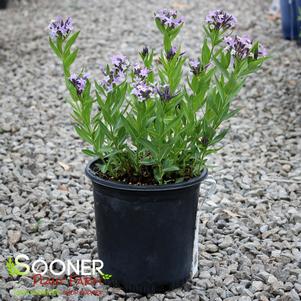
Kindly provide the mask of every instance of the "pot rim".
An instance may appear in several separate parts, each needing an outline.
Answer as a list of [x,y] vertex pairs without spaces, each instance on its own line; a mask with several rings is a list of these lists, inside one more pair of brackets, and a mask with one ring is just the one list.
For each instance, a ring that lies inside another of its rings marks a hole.
[[93,183],[110,188],[121,190],[130,191],[141,191],[145,192],[150,191],[165,191],[176,190],[198,185],[205,180],[208,174],[208,169],[204,168],[201,173],[200,176],[192,178],[187,181],[179,183],[174,184],[152,185],[141,185],[141,186],[130,184],[121,183],[116,181],[107,180],[100,177],[96,175],[91,168],[92,165],[99,160],[99,157],[88,162],[87,167],[86,165],[85,172],[86,176],[90,178]]

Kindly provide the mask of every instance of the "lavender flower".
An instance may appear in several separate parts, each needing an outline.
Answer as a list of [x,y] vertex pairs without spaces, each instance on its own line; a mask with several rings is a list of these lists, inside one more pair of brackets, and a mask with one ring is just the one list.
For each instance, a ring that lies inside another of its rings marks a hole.
[[191,59],[189,62],[190,68],[193,74],[197,76],[198,75],[200,74],[201,70],[201,65],[199,60],[195,60]]
[[111,59],[113,66],[111,70],[105,70],[101,65],[100,67],[102,72],[104,76],[103,80],[101,80],[101,84],[105,90],[109,92],[113,90],[114,85],[119,85],[125,81],[126,77],[126,72],[129,66],[129,64],[128,60],[125,56],[121,55],[114,55]]
[[139,64],[135,64],[133,69],[134,73],[135,76],[139,78],[137,79],[143,80],[149,75],[150,71],[148,68],[140,66]]
[[135,64],[133,70],[134,76],[134,82],[132,86],[133,89],[131,93],[137,97],[140,101],[144,101],[151,97],[153,95],[154,89],[152,85],[147,84],[146,79],[147,81],[147,76],[149,75],[150,71],[149,69],[143,66],[138,65],[140,64]]
[[266,48],[261,44],[259,44],[258,55],[260,57],[264,57],[268,55],[268,52]]
[[104,79],[101,81],[101,85],[103,86],[106,91],[111,92],[113,89],[114,85],[120,85],[121,83],[125,81],[126,77],[125,73],[123,71],[116,69],[114,69],[107,72],[103,70],[102,71],[104,75]]
[[206,22],[214,28],[214,29],[219,30],[222,28],[226,30],[227,29],[233,29],[235,26],[237,22],[237,18],[232,15],[222,10],[218,10],[209,12],[206,18]]
[[127,57],[123,55],[114,55],[111,60],[112,60],[112,63],[116,69],[119,69],[121,71],[125,71],[129,67],[129,63]]
[[73,27],[72,21],[71,17],[68,17],[65,22],[62,17],[58,16],[55,20],[51,21],[51,22],[48,27],[50,31],[50,35],[52,39],[59,37],[63,37],[63,38],[67,37],[70,32],[72,31]]
[[[173,46],[166,54],[167,61],[168,60],[172,60],[176,54],[178,50],[177,47]],[[178,55],[181,56],[185,54],[185,52],[182,52]]]
[[69,78],[70,82],[73,84],[77,91],[77,94],[80,95],[81,95],[85,88],[89,75],[90,74],[86,73],[82,76],[80,75],[72,74]]
[[178,27],[184,23],[184,19],[182,16],[178,17],[177,12],[176,10],[162,9],[160,10],[158,10],[155,14],[155,19],[160,20],[161,25],[165,27],[165,28],[169,28],[173,29]]
[[241,59],[243,59],[249,56],[250,55],[250,51],[252,47],[252,42],[249,38],[245,36],[243,37],[235,36],[234,38],[230,37],[226,37],[224,40],[228,46],[227,49],[230,50],[232,55]]
[[166,54],[167,61],[168,60],[172,60],[175,55],[177,51],[177,48],[175,47],[171,47],[171,48]]
[[253,56],[255,60],[256,60],[261,57],[264,57],[268,55],[268,53],[266,49],[262,44],[258,44],[258,48],[255,48],[254,53],[253,51]]
[[141,57],[144,58],[148,55],[149,51],[148,47],[146,45],[140,53]]
[[138,82],[134,82],[132,86],[133,88],[133,89],[131,93],[137,97],[140,101],[144,101],[151,97],[153,95],[154,91],[154,90],[153,86],[149,85],[144,81],[140,81]]
[[210,67],[211,63],[209,63],[206,65],[201,64],[200,60],[198,59],[190,59],[189,63],[191,72],[196,76],[197,76],[203,71],[205,71]]
[[171,94],[170,87],[167,85],[162,85],[164,86],[160,86],[156,88],[158,94],[159,94],[161,101],[169,101],[173,98],[179,94],[173,95]]
[[126,78],[125,73],[124,73],[121,71],[117,73],[116,72],[115,77],[113,77],[112,83],[116,85],[118,85],[125,81]]

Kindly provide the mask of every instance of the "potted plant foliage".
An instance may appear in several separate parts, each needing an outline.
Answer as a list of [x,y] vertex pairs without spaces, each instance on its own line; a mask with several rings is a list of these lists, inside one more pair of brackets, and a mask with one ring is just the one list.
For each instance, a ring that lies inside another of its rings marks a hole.
[[[104,261],[105,269],[112,277],[109,284],[120,286],[126,290],[142,293],[160,292],[182,286],[190,277],[200,183],[207,177],[206,161],[207,156],[219,150],[218,143],[225,137],[228,128],[221,129],[221,124],[237,113],[238,109],[231,109],[231,102],[244,84],[247,77],[258,69],[266,59],[266,52],[262,45],[244,36],[231,35],[236,23],[235,17],[221,10],[214,11],[207,16],[204,28],[204,38],[197,58],[188,60],[182,49],[173,44],[185,21],[173,10],[162,9],[155,13],[155,23],[163,38],[163,48],[158,56],[146,46],[140,53],[140,62],[130,65],[128,59],[122,55],[112,56],[112,64],[101,68],[102,77],[92,82],[87,73],[71,74],[70,69],[78,54],[78,49],[72,49],[79,32],[71,34],[72,24],[70,17],[65,21],[59,17],[50,24],[50,46],[63,64],[66,85],[70,93],[76,133],[91,147],[83,150],[85,154],[95,157],[86,168],[86,173],[93,183],[99,257]],[[188,65],[190,72],[183,72],[184,63]]]
[[282,23],[282,29],[283,35],[285,39],[293,40],[297,40],[299,38],[300,28],[300,20],[298,19],[300,8],[301,10],[301,0],[280,0],[281,17]]

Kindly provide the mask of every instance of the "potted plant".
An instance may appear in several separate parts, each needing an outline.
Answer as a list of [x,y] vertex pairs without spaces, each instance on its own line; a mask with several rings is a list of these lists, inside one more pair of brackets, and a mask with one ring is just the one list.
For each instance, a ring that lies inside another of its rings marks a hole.
[[[258,69],[266,59],[266,52],[262,45],[247,38],[231,35],[236,23],[235,17],[221,10],[214,11],[207,16],[204,28],[204,39],[200,48],[200,55],[195,59],[188,60],[180,46],[176,47],[174,42],[185,22],[174,10],[163,9],[155,13],[155,23],[163,38],[163,48],[158,56],[146,46],[140,53],[141,62],[131,66],[125,55],[112,56],[112,64],[101,68],[102,80],[94,80],[94,89],[89,75],[82,70],[79,74],[71,74],[70,69],[78,54],[78,49],[72,49],[79,32],[72,34],[72,20],[58,18],[50,24],[50,46],[63,64],[66,85],[70,93],[76,133],[91,147],[83,150],[85,154],[95,157],[86,167],[86,173],[93,183],[99,257],[104,261],[105,271],[112,275],[109,284],[120,286],[126,290],[142,293],[160,292],[178,287],[189,279],[192,266],[193,247],[195,239],[196,217],[200,184],[207,176],[206,162],[207,156],[219,150],[218,144],[228,132],[227,128],[220,129],[222,124],[237,113],[237,109],[231,109],[231,102],[243,85],[247,77]],[[190,70],[187,74],[182,69],[186,62]]]
[[298,19],[299,13],[299,11],[301,7],[301,0],[280,0],[281,17],[282,23],[282,29],[283,35],[285,39],[293,40],[297,40],[299,36],[300,30],[300,20]]

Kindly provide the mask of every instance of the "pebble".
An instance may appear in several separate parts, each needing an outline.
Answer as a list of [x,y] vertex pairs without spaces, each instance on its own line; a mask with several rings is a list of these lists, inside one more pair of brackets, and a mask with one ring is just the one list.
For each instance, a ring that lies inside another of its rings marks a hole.
[[260,227],[260,232],[262,233],[266,233],[264,232],[268,231],[269,227],[268,225],[264,225]]
[[242,296],[241,298],[240,296],[238,300],[241,301],[251,301],[252,299],[250,297],[246,296]]
[[210,243],[209,243],[205,245],[205,250],[210,253],[214,253],[218,251],[218,249],[217,245]]
[[208,271],[203,271],[199,273],[198,278],[203,279],[208,279],[212,276],[211,275]]
[[262,291],[264,287],[264,283],[260,281],[253,281],[250,289],[252,291],[255,293],[255,292]]
[[287,164],[283,164],[285,165],[282,165],[282,169],[286,172],[289,172],[291,169],[291,165]]
[[279,257],[281,254],[281,250],[274,250],[271,252],[271,256],[274,257]]
[[223,280],[224,285],[228,286],[234,282],[235,280],[234,276],[230,275],[232,276],[227,276],[224,280],[224,282]]
[[291,297],[293,301],[300,301],[300,294],[297,293],[295,289],[292,289],[290,292],[290,297]]
[[8,233],[8,239],[10,244],[14,245],[18,242],[20,241],[21,237],[21,231],[8,230],[7,235]]
[[296,285],[294,285],[297,292],[300,293],[301,293],[301,284],[297,283],[294,284]]
[[219,245],[220,248],[224,249],[232,246],[233,244],[233,240],[230,236],[226,236],[223,240]]

